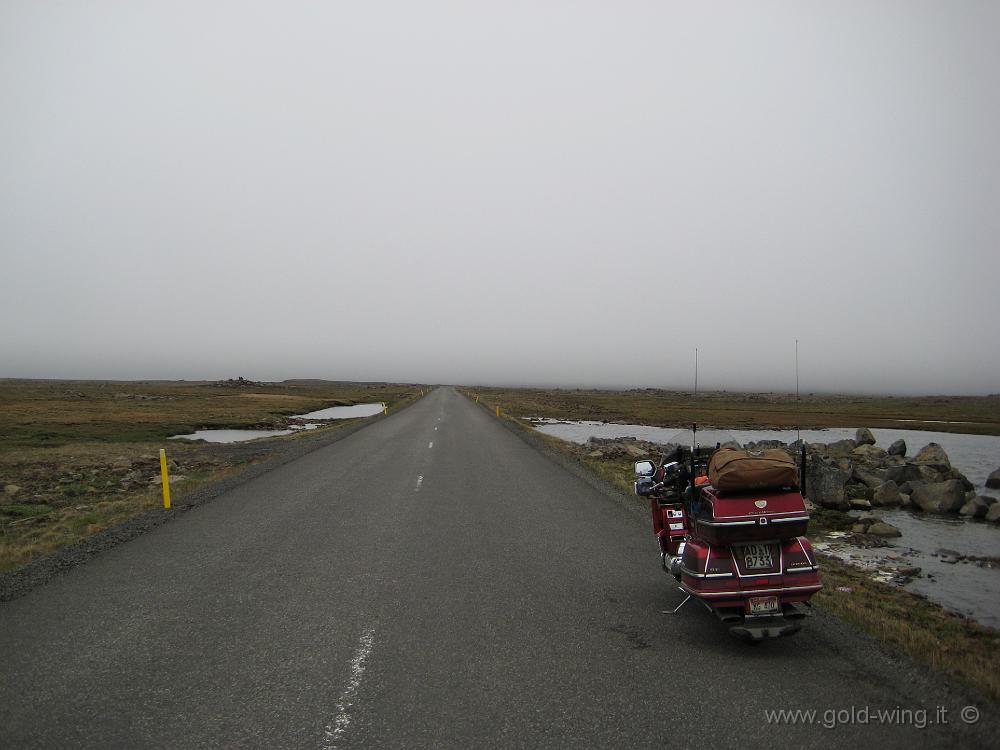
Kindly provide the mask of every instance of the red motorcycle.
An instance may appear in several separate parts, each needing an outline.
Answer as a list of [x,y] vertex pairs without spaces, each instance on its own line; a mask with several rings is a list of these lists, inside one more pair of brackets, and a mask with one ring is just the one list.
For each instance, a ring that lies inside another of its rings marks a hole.
[[809,519],[800,487],[798,466],[783,450],[757,451],[711,448],[678,448],[659,462],[645,461],[636,462],[635,494],[650,498],[654,533],[658,538],[663,569],[676,578],[686,597],[671,613],[675,613],[693,598],[700,602],[727,624],[731,633],[752,643],[796,633],[809,612],[809,600],[822,586],[814,553],[805,535]]

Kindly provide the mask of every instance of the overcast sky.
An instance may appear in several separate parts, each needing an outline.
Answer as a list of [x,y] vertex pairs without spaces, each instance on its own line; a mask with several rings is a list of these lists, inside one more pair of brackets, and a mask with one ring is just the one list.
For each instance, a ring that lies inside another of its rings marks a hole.
[[49,2],[0,0],[0,376],[131,378],[307,377],[428,382],[691,387],[697,345],[702,388],[794,390],[794,341],[799,338],[802,390],[1000,393],[1000,3],[994,2],[516,2]]

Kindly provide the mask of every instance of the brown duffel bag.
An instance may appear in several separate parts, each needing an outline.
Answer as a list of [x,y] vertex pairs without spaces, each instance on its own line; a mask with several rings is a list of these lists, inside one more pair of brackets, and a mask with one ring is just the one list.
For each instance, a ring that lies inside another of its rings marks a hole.
[[723,448],[716,451],[710,459],[708,474],[711,484],[722,493],[788,487],[797,489],[799,485],[798,470],[795,461],[782,449],[770,449],[759,451]]

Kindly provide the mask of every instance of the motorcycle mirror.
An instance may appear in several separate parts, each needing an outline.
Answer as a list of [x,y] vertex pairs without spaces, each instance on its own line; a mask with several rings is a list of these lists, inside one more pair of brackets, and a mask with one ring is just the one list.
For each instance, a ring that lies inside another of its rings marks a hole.
[[644,477],[651,477],[655,473],[656,467],[652,461],[644,460],[646,461],[640,461],[635,463],[635,474]]

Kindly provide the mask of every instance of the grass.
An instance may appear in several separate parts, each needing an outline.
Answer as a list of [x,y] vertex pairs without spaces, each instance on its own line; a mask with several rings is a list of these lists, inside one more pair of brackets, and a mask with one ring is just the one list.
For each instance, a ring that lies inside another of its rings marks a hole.
[[[506,414],[516,417],[548,417],[570,420],[590,420],[660,426],[688,426],[694,422],[705,427],[737,429],[772,428],[872,427],[927,430],[1000,435],[1000,395],[969,397],[953,396],[908,397],[804,394],[798,401],[793,394],[773,393],[686,392],[651,389],[622,391],[476,387],[465,389],[491,406],[500,405]],[[960,422],[965,424],[943,424],[939,422]],[[919,420],[935,420],[922,425]]]
[[158,441],[176,434],[188,433],[200,428],[268,428],[281,425],[288,416],[331,406],[368,402],[388,402],[390,406],[410,397],[420,389],[414,386],[386,384],[280,384],[251,387],[228,387],[215,384],[102,381],[68,381],[0,380],[0,452],[21,448],[60,446],[76,442],[131,443]]
[[336,405],[384,401],[393,409],[419,396],[419,385],[302,382],[273,385],[229,387],[218,384],[0,380],[0,572],[13,569],[162,504],[160,486],[151,483],[159,474],[158,450],[165,447],[171,460],[171,476],[187,478],[171,484],[171,493],[177,500],[195,488],[264,459],[283,442],[312,439],[318,432],[339,429],[355,420],[344,420],[318,431],[302,432],[262,444],[208,444],[166,440],[169,436],[202,428],[282,427],[287,416]]
[[[816,606],[858,626],[880,642],[930,668],[954,677],[978,690],[994,702],[1000,702],[1000,632],[948,611],[902,588],[875,581],[864,572],[828,556],[821,556],[824,589],[811,600]],[[578,413],[548,411],[550,401],[533,393],[522,400],[511,398],[504,402],[504,418],[518,429],[529,431],[551,448],[577,461],[598,477],[632,497],[632,460],[593,457],[589,448],[535,432],[519,417],[544,415],[570,419],[598,419],[594,411]],[[811,513],[810,536],[828,531],[849,529],[854,521],[844,513],[820,508]],[[484,407],[493,410],[497,404],[495,391],[485,394],[483,389],[463,389],[472,399],[478,394]],[[618,410],[631,422],[636,412],[630,407]],[[553,401],[566,405],[562,391]],[[646,500],[635,497],[637,506],[645,507]]]

